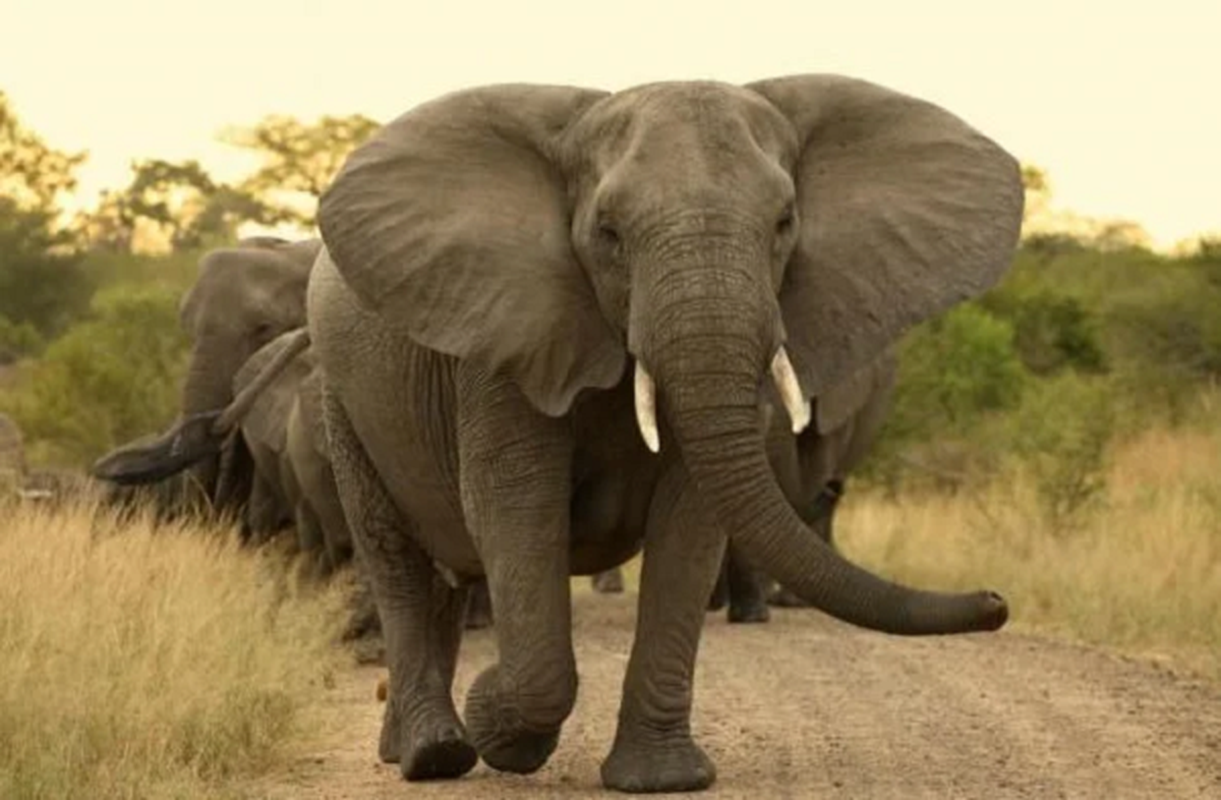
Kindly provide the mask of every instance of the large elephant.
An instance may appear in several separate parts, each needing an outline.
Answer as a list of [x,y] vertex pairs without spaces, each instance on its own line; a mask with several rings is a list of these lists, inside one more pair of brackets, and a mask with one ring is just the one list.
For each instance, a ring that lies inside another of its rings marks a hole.
[[[705,611],[728,536],[763,569],[825,612],[862,627],[908,635],[994,630],[1005,623],[1008,606],[993,592],[946,594],[895,585],[848,562],[809,530],[787,500],[766,457],[763,408],[782,405],[796,434],[811,422],[811,403],[876,357],[910,326],[994,285],[1013,257],[1024,199],[1017,162],[995,143],[938,106],[866,82],[813,74],[737,86],[714,82],[655,83],[612,94],[572,87],[512,84],[461,91],[418,106],[354,151],[319,203],[324,247],[309,281],[309,334],[324,371],[323,405],[336,479],[355,545],[366,562],[386,639],[391,684],[378,752],[412,780],[458,776],[481,758],[495,769],[529,774],[548,761],[577,694],[568,575],[596,573],[644,551],[637,626],[614,743],[601,771],[605,786],[632,792],[699,789],[715,781],[715,767],[690,735],[692,673]],[[474,680],[461,722],[451,697],[465,587],[485,574],[497,616],[498,661]]]
[[[822,395],[812,398],[812,411],[818,423],[795,437],[783,416],[768,406],[767,446],[769,462],[790,505],[814,533],[832,545],[835,510],[844,493],[848,476],[866,457],[884,422],[897,376],[897,362],[893,350],[889,350]],[[764,623],[770,618],[768,604],[792,607],[806,607],[810,603],[785,587],[775,587],[765,572],[755,568],[740,547],[731,542],[725,553],[722,571],[708,608],[716,611],[728,604],[728,618],[731,623]]]

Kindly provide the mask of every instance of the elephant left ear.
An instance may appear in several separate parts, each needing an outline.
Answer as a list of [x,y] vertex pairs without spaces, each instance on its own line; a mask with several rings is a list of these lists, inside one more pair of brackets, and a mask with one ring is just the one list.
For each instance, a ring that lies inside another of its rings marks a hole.
[[426,347],[511,377],[535,406],[554,417],[566,413],[581,388],[609,388],[620,381],[627,361],[622,341],[601,313],[593,290],[571,247],[568,187],[557,153],[564,130],[606,93],[574,87],[508,84],[459,91],[423,104],[395,120],[353,152],[319,203],[318,220],[327,251],[345,282],[364,305]]
[[799,224],[799,240],[786,271],[780,297],[790,355],[805,395],[819,398],[847,380],[849,393],[854,374],[915,324],[995,285],[1010,264],[1020,231],[1024,201],[1019,164],[1009,153],[959,118],[931,103],[867,82],[834,75],[802,75],[748,84],[788,118],[797,133],[800,155],[795,171]]

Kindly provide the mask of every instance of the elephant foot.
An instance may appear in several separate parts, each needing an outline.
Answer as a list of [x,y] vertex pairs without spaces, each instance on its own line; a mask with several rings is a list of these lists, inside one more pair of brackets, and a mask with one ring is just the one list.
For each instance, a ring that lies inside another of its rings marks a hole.
[[498,670],[492,666],[479,675],[469,691],[464,714],[471,737],[480,756],[488,766],[500,771],[521,774],[531,774],[544,766],[558,745],[560,731],[558,726],[549,730],[534,730],[526,725],[519,715],[503,708],[499,702],[495,688]]
[[770,611],[767,604],[763,599],[759,598],[753,602],[745,603],[730,603],[728,614],[728,622],[738,624],[765,623],[770,620]]
[[807,608],[812,607],[810,603],[783,586],[778,586],[774,592],[768,597],[768,604],[778,607],[795,608]]
[[599,593],[610,594],[618,594],[624,592],[624,583],[622,573],[620,569],[616,568],[595,574],[591,579],[592,586],[595,591]]
[[409,781],[422,781],[458,778],[473,769],[478,759],[477,752],[467,739],[465,730],[452,714],[444,711],[422,712],[414,724],[404,724],[393,702],[388,703],[379,744],[379,756],[384,763],[398,763],[403,777]]
[[708,756],[688,735],[679,740],[662,746],[651,743],[627,744],[624,738],[617,737],[611,752],[600,768],[604,787],[628,793],[652,793],[700,791],[708,788],[716,781],[716,767]]

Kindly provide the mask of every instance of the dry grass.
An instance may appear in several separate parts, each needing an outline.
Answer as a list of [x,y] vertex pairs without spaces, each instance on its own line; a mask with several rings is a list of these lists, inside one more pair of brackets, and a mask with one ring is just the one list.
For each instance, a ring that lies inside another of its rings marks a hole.
[[239,549],[232,532],[152,528],[147,519],[121,525],[84,507],[56,513],[28,508],[0,509],[0,764],[0,798],[212,798],[230,795],[232,782],[271,767],[303,738],[302,715],[343,657],[333,643],[342,618],[339,592],[302,590],[284,558]]
[[847,554],[887,574],[930,588],[998,588],[1011,602],[1013,626],[1117,647],[1136,654],[1171,659],[1213,676],[1221,676],[1221,442],[1220,432],[1153,430],[1120,446],[1111,455],[1106,492],[1100,504],[1063,529],[1048,526],[1027,483],[1019,477],[974,494],[914,496],[891,501],[863,493],[848,494],[837,522],[837,536]]

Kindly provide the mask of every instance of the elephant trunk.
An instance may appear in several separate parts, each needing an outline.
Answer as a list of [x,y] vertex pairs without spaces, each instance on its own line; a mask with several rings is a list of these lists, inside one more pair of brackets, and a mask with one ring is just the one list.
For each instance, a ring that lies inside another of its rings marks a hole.
[[[206,351],[197,346],[192,352],[181,398],[181,419],[185,420],[196,415],[225,408],[233,399],[233,380],[248,354],[240,346],[224,352]],[[207,497],[214,499],[220,476],[222,455],[211,455],[190,466],[189,472]]]
[[649,335],[632,349],[643,363],[645,375],[655,375],[657,395],[674,436],[678,447],[694,483],[709,510],[708,519],[720,521],[726,531],[758,565],[815,606],[844,621],[873,630],[906,635],[939,634],[998,629],[1008,617],[1005,602],[993,593],[946,594],[916,590],[887,581],[849,562],[808,529],[784,497],[767,461],[760,421],[760,385],[765,374],[775,374],[781,327],[775,298],[761,291],[756,270],[741,264],[708,265],[707,260],[680,280],[668,279],[683,270],[670,266],[655,273],[664,277],[648,287],[640,314],[649,317],[649,325],[633,325],[636,336]]

